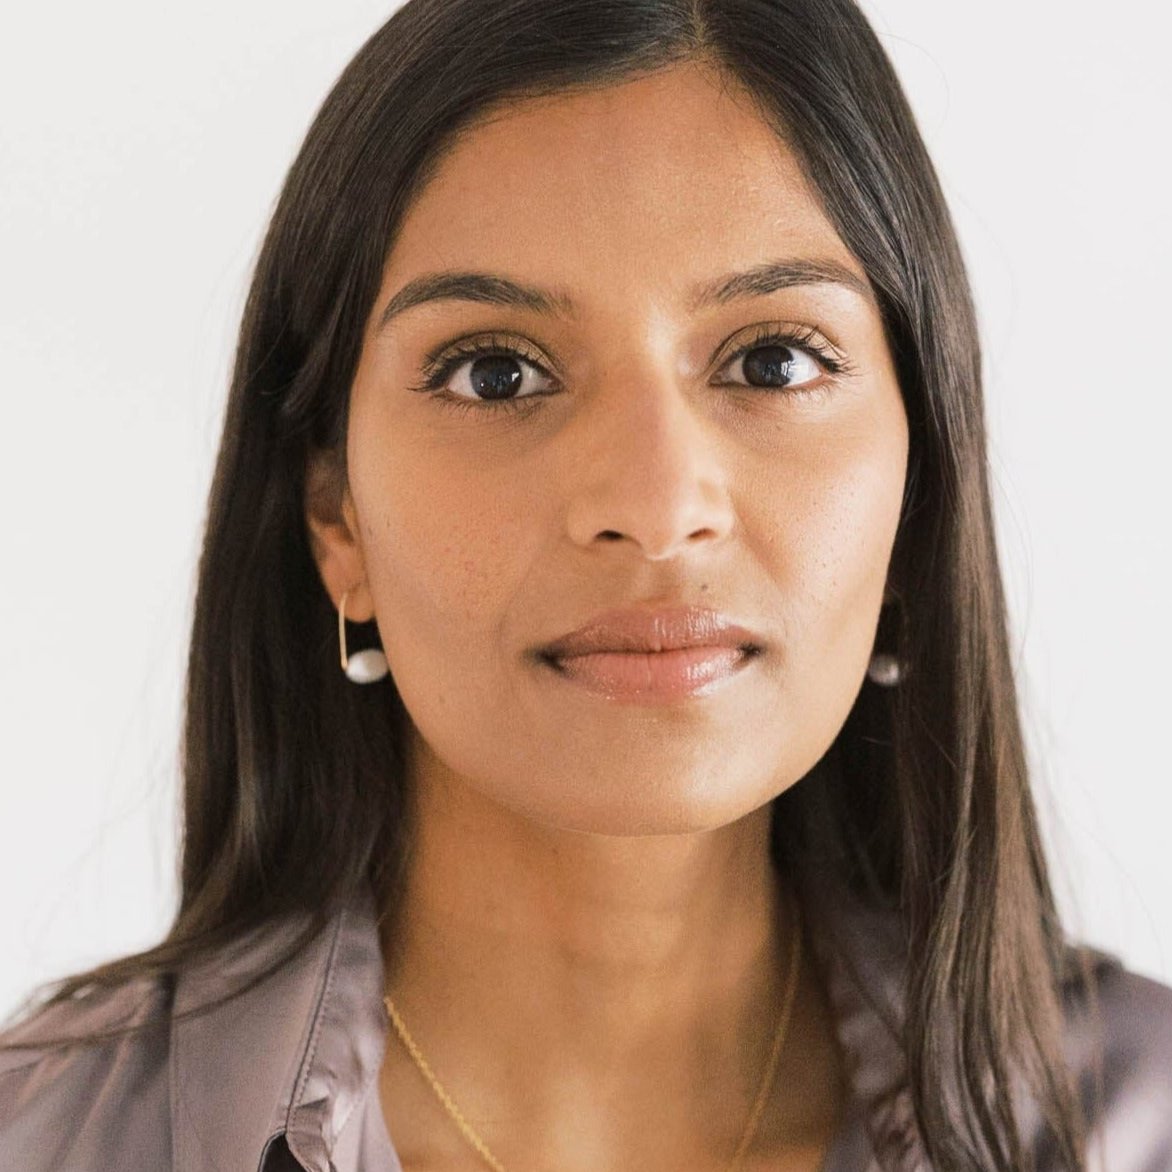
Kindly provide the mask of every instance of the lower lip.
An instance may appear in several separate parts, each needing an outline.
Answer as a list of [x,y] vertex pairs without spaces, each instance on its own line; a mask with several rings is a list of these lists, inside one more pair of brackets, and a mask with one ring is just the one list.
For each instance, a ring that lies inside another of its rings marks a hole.
[[604,652],[565,657],[546,661],[562,678],[608,698],[621,702],[655,704],[690,696],[705,695],[734,676],[756,653],[737,647],[697,646],[656,652]]

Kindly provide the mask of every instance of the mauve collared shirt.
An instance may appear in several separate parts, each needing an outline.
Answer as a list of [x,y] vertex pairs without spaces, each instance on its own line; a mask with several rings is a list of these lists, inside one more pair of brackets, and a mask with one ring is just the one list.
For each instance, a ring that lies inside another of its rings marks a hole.
[[[0,1041],[33,1040],[45,1031],[81,1031],[134,1022],[146,1023],[142,1032],[89,1046],[0,1051],[0,1171],[69,1172],[101,1170],[169,1172],[397,1172],[402,1169],[393,1145],[394,1120],[384,1120],[377,1086],[389,1023],[383,1004],[384,974],[374,902],[367,892],[336,914],[310,945],[258,987],[202,1015],[174,1021],[172,1012],[206,1002],[272,956],[295,924],[274,921],[211,960],[166,980],[142,980],[80,1003],[58,1006],[0,1036]],[[895,916],[842,896],[842,889],[806,881],[801,891],[807,935],[826,988],[849,1083],[847,1102],[820,1172],[932,1172],[919,1137],[898,1039],[903,965]],[[1106,1108],[1092,1136],[1091,1165],[1098,1172],[1172,1172],[1172,989],[1128,971],[1114,957],[1093,952],[1100,984]],[[1089,1071],[1095,1034],[1078,998],[1067,997],[1067,1059],[1083,1074]],[[1043,1156],[1039,1172],[1060,1172],[1057,1163]]]

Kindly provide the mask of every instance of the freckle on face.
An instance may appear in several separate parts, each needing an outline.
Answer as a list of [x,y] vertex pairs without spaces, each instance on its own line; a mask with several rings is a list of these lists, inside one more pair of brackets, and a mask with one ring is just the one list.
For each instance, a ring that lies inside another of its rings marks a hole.
[[[855,701],[871,650],[904,488],[908,435],[900,393],[875,304],[840,285],[804,285],[692,312],[686,294],[698,283],[780,258],[831,259],[865,276],[821,211],[795,160],[749,106],[699,67],[681,66],[610,89],[518,104],[461,140],[411,208],[395,238],[352,389],[348,450],[350,487],[365,537],[363,555],[383,644],[430,771],[546,825],[616,834],[663,833],[723,826],[763,804],[806,773],[830,745]],[[529,653],[598,613],[650,599],[713,607],[761,634],[764,651],[709,693],[662,704],[617,703],[563,680]],[[521,346],[556,374],[556,393],[517,413],[460,410],[415,390],[428,352],[482,332]],[[815,327],[849,356],[854,374],[828,382],[825,396],[804,401],[761,388],[723,386],[713,359],[766,323]],[[408,280],[440,270],[487,272],[571,294],[579,309],[574,317],[545,317],[523,309],[453,301],[417,305],[377,332],[380,310]]]

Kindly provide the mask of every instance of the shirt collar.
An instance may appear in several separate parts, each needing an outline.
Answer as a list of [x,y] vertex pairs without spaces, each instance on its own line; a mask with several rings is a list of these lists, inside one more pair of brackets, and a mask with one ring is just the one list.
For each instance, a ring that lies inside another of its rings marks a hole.
[[850,1105],[863,1122],[872,1155],[866,1167],[901,1172],[930,1172],[931,1168],[921,1137],[911,1091],[907,1061],[901,1041],[905,1004],[906,953],[902,921],[897,908],[885,906],[878,895],[854,892],[828,868],[823,870],[808,866],[798,872],[797,884],[808,936],[824,987],[847,1080]]
[[[171,1047],[172,1081],[171,1105],[174,1165],[178,1172],[203,1172],[241,1166],[240,1153],[254,1153],[245,1166],[263,1169],[267,1153],[282,1134],[295,1157],[311,1172],[329,1172],[331,1152],[344,1125],[378,1078],[385,1042],[384,975],[374,899],[365,889],[350,904],[338,911],[308,945],[256,987],[207,1012],[173,1022]],[[175,1011],[191,1010],[232,987],[276,957],[304,925],[303,919],[290,917],[261,926],[204,963],[186,968],[176,984]]]

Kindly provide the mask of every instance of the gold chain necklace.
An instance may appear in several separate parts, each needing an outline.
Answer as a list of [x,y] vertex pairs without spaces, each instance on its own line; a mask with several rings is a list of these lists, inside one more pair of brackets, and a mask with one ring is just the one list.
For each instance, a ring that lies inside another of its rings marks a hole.
[[[774,1079],[781,1048],[787,1033],[800,969],[802,938],[799,905],[791,894],[790,899],[793,943],[780,1014],[763,1078],[740,1140],[728,1167],[728,1172],[735,1172],[754,1138]],[[437,1078],[408,1030],[389,994],[383,1000],[391,1021],[403,1045],[466,1140],[495,1172],[507,1171],[468,1122]]]

